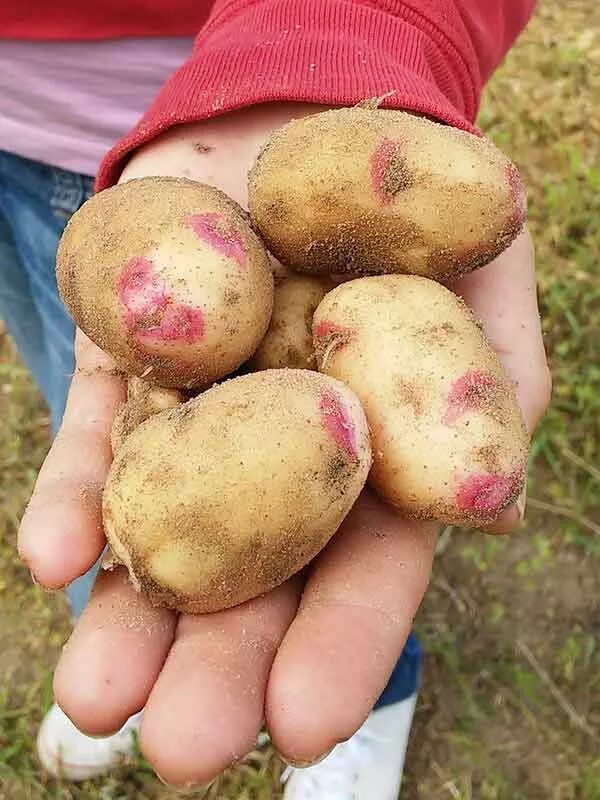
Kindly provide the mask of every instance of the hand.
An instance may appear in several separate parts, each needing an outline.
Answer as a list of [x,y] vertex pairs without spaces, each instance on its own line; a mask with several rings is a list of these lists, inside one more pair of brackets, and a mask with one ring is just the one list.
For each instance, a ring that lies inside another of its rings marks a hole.
[[[405,521],[366,491],[331,542],[311,567],[304,587],[298,578],[240,607],[196,618],[156,608],[134,591],[122,569],[100,574],[91,599],[63,653],[55,675],[55,698],[77,726],[90,734],[105,735],[117,730],[131,714],[145,706],[140,738],[142,751],[163,779],[174,784],[206,783],[252,747],[264,718],[278,752],[291,761],[304,762],[320,756],[359,727],[385,685],[406,638],[429,579],[436,538],[436,526]],[[77,364],[63,425],[43,467],[21,527],[18,548],[39,584],[57,589],[83,573],[95,561],[105,544],[100,513],[102,487],[111,459],[109,436],[113,416],[126,391],[111,359],[79,333],[77,345]],[[478,314],[509,375],[515,381],[526,422],[532,430],[548,402],[549,382],[537,311],[532,247],[526,232],[494,263],[465,278],[454,287]],[[124,171],[123,179],[152,174],[183,175],[216,185],[245,205],[246,172],[270,130],[293,116],[314,111],[308,106],[267,105],[172,130],[136,154]],[[506,530],[518,522],[517,508],[509,509],[495,529]]]

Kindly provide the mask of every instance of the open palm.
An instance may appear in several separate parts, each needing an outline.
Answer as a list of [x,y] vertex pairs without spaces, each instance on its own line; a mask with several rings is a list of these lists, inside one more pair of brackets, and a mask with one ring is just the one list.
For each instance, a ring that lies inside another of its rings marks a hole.
[[[141,749],[163,780],[176,784],[205,783],[250,750],[265,719],[276,748],[290,761],[310,762],[353,733],[365,719],[383,689],[401,651],[429,579],[436,539],[436,526],[404,520],[368,492],[364,493],[334,538],[307,571],[264,596],[220,613],[194,617],[154,607],[132,588],[123,569],[100,574],[89,603],[61,657],[55,676],[55,698],[80,730],[104,736],[120,728],[129,716],[144,707],[140,738]],[[58,589],[84,573],[97,559],[105,544],[101,515],[101,492],[111,460],[110,431],[114,414],[125,396],[125,384],[111,359],[80,332],[77,339],[77,366],[62,427],[42,469],[20,531],[19,549],[39,584]],[[532,430],[549,400],[549,380],[541,337],[536,298],[533,250],[526,232],[492,264],[460,280],[453,287],[481,319],[489,339],[514,382],[527,425]],[[136,154],[124,172],[123,179],[157,174],[186,176],[218,186],[244,205],[247,169],[270,130],[293,116],[315,110],[294,105],[259,106],[205,122],[173,129]],[[505,532],[519,522],[519,510],[515,507],[507,510],[492,532]]]

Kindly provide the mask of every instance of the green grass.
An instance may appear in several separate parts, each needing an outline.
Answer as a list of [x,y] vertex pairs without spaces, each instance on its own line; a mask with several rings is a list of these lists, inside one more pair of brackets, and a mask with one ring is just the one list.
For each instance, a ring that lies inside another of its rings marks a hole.
[[[600,800],[600,645],[598,634],[600,595],[600,292],[600,160],[597,155],[600,126],[600,7],[597,0],[542,0],[536,18],[487,89],[480,123],[517,162],[530,188],[530,220],[537,248],[545,338],[555,382],[553,405],[539,429],[533,448],[527,528],[508,541],[457,531],[448,532],[416,627],[427,648],[424,684],[407,762],[403,800]],[[35,588],[14,553],[16,526],[47,445],[47,418],[26,374],[0,333],[0,639],[0,800],[121,800],[160,800],[190,796],[163,788],[141,760],[104,779],[77,786],[48,780],[34,757],[35,731],[51,699],[50,673],[70,627],[63,600]],[[279,761],[265,748],[209,789],[210,800],[267,800],[278,797]]]

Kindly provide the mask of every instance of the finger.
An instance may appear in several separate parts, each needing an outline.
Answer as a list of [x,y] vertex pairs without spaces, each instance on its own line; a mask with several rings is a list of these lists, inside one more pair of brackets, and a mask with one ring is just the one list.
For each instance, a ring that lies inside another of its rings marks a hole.
[[511,533],[517,529],[522,524],[525,517],[527,488],[525,484],[518,500],[502,512],[496,521],[483,528],[484,532],[491,535],[506,535]]
[[101,514],[101,497],[107,471],[111,462],[110,431],[115,412],[125,397],[124,380],[116,373],[114,362],[79,332],[77,348],[77,370],[73,379],[62,426],[40,472],[33,495],[23,518],[19,533],[19,552],[37,581],[48,588],[60,588],[82,574],[96,561],[105,543]]
[[461,296],[482,322],[488,339],[496,352],[508,376],[513,380],[526,425],[531,433],[547,408],[550,398],[551,380],[544,348],[537,299],[533,248],[530,235],[526,231],[500,256],[488,265],[467,275],[454,284],[453,290]]
[[292,580],[267,595],[232,609],[210,615],[180,618],[174,644],[145,708],[140,735],[140,748],[162,779],[169,783],[195,785],[209,782],[230,764],[244,755],[254,746],[264,715],[264,697],[268,674],[279,644],[294,615],[298,601],[298,584]]
[[[487,266],[464,277],[453,286],[454,291],[461,296],[483,323],[483,327],[507,374],[514,382],[518,399],[527,428],[532,433],[550,402],[551,380],[544,348],[537,299],[533,248],[530,235],[526,230],[501,256]],[[524,519],[526,492],[525,488],[518,501],[504,511],[497,521],[484,529],[492,534],[506,534],[518,527]]]
[[62,654],[54,676],[54,694],[57,702],[77,727],[90,735],[108,735],[119,729],[131,715],[143,707],[163,664],[173,639],[176,617],[173,612],[152,606],[147,597],[136,591],[128,580],[125,569],[117,569],[112,572],[100,572],[89,602]]
[[304,591],[299,612],[280,647],[271,672],[267,694],[266,712],[269,730],[276,746],[285,758],[298,762],[313,760],[353,734],[367,716],[386,684],[409,633],[413,619],[429,580],[436,536],[434,527],[401,519],[372,495],[365,493],[315,565]]

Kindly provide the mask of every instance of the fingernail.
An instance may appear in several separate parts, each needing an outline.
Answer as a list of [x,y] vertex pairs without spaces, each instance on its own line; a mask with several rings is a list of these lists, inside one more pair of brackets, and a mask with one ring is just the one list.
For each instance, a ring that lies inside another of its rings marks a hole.
[[516,502],[516,505],[519,516],[519,521],[523,522],[525,518],[526,509],[527,493],[527,485],[525,485],[519,497]]
[[175,784],[164,779],[159,773],[154,770],[156,776],[161,783],[170,790],[174,791],[177,793],[182,790],[190,789],[197,789],[200,787],[196,785],[186,784]]
[[44,593],[48,594],[52,594],[57,591],[63,587],[53,588],[49,588],[41,584],[37,579],[34,573],[30,569],[30,577],[32,582],[34,586],[41,589]]
[[307,761],[297,761],[288,759],[283,756],[279,754],[280,759],[287,765],[296,768],[302,769],[317,765],[323,761],[326,757],[330,755],[334,748],[332,747],[322,755],[313,760]]

